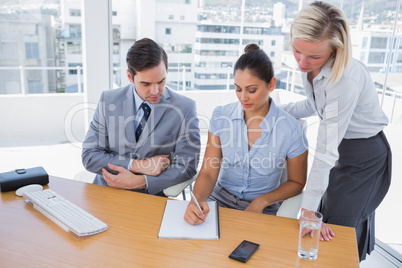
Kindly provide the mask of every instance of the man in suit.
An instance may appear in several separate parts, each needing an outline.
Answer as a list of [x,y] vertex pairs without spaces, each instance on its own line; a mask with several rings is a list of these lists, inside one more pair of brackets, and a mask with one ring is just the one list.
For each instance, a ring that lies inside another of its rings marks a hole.
[[152,39],[145,38],[135,42],[127,53],[127,74],[129,81],[133,83],[125,87],[103,92],[100,99],[88,132],[83,143],[82,160],[84,167],[89,171],[97,174],[93,183],[117,188],[126,189],[157,195],[163,195],[163,189],[187,180],[196,174],[200,149],[200,137],[195,102],[188,98],[178,94],[165,87],[168,65],[166,52]]

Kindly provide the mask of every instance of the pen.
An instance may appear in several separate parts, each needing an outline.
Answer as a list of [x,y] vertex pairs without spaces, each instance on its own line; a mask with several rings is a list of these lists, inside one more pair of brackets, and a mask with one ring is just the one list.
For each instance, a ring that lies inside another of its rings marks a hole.
[[200,206],[197,200],[192,191],[190,191],[190,193],[196,205],[199,209],[202,213],[203,211]]

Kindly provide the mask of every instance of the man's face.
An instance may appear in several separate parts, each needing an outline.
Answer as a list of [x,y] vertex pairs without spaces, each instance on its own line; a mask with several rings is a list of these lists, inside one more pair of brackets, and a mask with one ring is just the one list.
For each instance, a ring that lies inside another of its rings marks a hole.
[[145,101],[151,104],[158,104],[164,92],[166,80],[167,71],[165,65],[162,60],[159,65],[155,67],[138,72],[132,77],[128,69],[127,71],[128,79],[135,84],[136,91],[139,96]]

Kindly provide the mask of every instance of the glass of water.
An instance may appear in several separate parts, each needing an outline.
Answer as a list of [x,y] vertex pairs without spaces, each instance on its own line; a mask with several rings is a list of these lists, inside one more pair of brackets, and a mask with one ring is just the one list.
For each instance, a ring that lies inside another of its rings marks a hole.
[[301,214],[299,222],[300,222],[299,242],[298,249],[298,256],[303,259],[308,260],[314,260],[317,258],[319,242],[321,225],[322,221],[322,215],[320,212],[308,210],[303,210]]

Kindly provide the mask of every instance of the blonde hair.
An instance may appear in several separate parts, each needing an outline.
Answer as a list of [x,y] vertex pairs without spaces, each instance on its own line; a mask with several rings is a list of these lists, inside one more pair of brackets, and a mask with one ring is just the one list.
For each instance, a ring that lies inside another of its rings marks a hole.
[[330,4],[319,1],[315,1],[300,11],[293,23],[290,30],[290,37],[291,43],[295,38],[309,42],[318,42],[322,40],[327,40],[329,43],[333,51],[331,57],[333,58],[332,69],[330,75],[329,82],[334,84],[339,81],[343,74],[343,73],[350,63],[352,58],[351,43],[349,29],[346,18],[341,10]]

